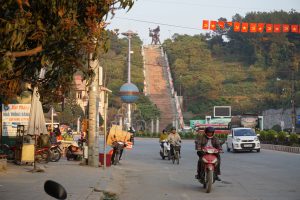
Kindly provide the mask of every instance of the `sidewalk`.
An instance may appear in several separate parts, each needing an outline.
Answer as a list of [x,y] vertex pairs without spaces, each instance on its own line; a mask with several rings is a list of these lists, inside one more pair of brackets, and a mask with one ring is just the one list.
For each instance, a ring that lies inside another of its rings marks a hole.
[[95,168],[87,166],[81,166],[79,161],[67,161],[64,157],[58,162],[50,162],[44,165],[38,164],[37,166],[45,170],[45,172],[37,172],[33,173],[28,171],[34,168],[31,166],[20,166],[12,163],[8,163],[6,172],[0,172],[0,199],[11,200],[40,200],[42,199],[47,200],[54,199],[45,193],[43,188],[45,180],[52,180],[57,182],[64,186],[68,195],[67,199],[78,200],[99,200],[104,199],[104,193],[120,194],[122,190],[120,180],[121,176],[114,167],[109,167],[104,170],[103,168]]

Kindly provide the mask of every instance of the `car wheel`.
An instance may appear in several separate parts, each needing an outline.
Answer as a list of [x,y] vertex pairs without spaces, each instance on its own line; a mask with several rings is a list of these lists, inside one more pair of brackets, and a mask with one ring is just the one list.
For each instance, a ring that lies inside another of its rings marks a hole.
[[230,152],[230,147],[229,149],[228,144],[226,144],[227,148],[227,152]]
[[260,151],[260,149],[257,149],[258,154]]

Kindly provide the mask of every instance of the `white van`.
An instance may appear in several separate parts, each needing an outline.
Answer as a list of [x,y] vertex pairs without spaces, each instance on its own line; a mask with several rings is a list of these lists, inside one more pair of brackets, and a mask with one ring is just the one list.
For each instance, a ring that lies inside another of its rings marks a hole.
[[232,150],[234,152],[238,151],[239,150],[243,151],[248,150],[250,151],[255,150],[258,152],[260,152],[260,142],[254,130],[250,128],[245,128],[241,127],[243,128],[232,128],[230,134],[228,134],[226,142],[227,150],[228,152]]

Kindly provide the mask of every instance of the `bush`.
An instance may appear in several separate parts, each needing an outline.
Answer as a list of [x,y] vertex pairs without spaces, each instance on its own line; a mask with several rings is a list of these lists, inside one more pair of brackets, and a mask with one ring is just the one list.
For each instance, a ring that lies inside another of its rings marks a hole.
[[272,130],[268,130],[266,134],[266,141],[269,143],[274,143],[276,134],[276,131]]
[[267,141],[267,136],[266,138],[267,134],[267,131],[266,131],[262,130],[264,131],[260,131],[258,132],[259,136],[259,139],[264,142]]
[[291,144],[292,145],[297,144],[299,142],[298,135],[293,133],[293,135],[292,133],[289,137],[289,140]]
[[280,131],[277,135],[277,137],[279,144],[284,144],[286,140],[286,136],[287,136],[286,132]]

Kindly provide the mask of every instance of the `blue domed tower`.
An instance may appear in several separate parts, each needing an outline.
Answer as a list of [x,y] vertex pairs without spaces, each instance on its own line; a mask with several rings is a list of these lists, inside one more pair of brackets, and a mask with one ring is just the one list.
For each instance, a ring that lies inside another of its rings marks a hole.
[[138,98],[139,90],[136,85],[135,85],[132,83],[126,83],[121,86],[120,91],[121,98],[124,103],[132,103],[136,102],[136,101]]

